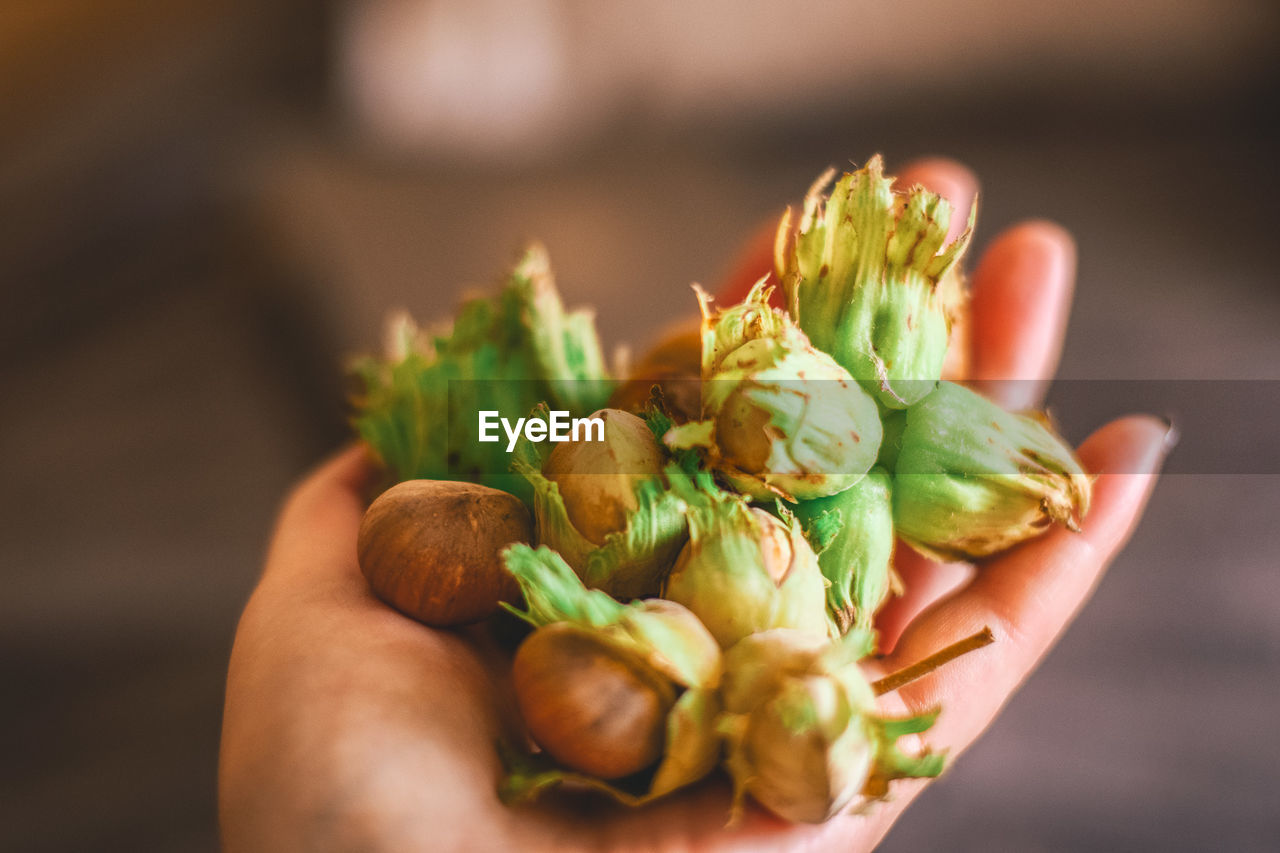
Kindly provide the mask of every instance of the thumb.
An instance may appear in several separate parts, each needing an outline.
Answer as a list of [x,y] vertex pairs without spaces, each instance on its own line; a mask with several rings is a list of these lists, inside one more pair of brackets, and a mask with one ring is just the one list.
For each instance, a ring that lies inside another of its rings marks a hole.
[[376,468],[367,446],[360,442],[345,448],[317,467],[296,486],[283,505],[269,550],[263,580],[292,580],[294,575],[305,575],[308,582],[357,576],[359,572],[356,557],[356,546],[359,528],[366,506],[365,494],[376,475]]

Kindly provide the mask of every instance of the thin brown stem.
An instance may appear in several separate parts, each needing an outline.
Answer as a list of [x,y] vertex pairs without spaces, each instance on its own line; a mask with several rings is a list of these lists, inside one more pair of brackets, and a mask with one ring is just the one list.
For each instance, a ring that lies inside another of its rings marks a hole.
[[990,627],[984,627],[981,631],[945,647],[937,652],[913,664],[889,674],[871,684],[876,696],[879,696],[897,689],[928,674],[943,665],[965,654],[993,643],[995,639]]

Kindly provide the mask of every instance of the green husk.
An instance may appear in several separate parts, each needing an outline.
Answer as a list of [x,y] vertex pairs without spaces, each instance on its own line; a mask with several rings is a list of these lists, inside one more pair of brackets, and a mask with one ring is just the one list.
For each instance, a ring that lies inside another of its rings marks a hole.
[[690,536],[667,580],[663,596],[680,603],[696,614],[725,649],[751,633],[778,627],[794,628],[824,638],[836,630],[827,617],[824,594],[825,584],[817,558],[798,525],[783,511],[781,520],[751,507],[742,497],[714,488],[705,477],[698,485],[672,466],[667,473],[673,490],[685,503]]
[[761,280],[741,304],[712,314],[708,295],[698,291],[703,313],[703,420],[686,423],[669,431],[664,441],[673,449],[706,448],[709,464],[737,490],[756,499],[804,500],[832,494],[855,484],[874,463],[882,434],[876,403],[830,355],[816,349],[785,313],[768,306],[770,289]]
[[[588,587],[600,589],[619,599],[628,600],[657,594],[677,554],[688,536],[681,501],[666,488],[660,477],[644,478],[633,476],[636,507],[628,516],[625,529],[608,535],[600,545],[584,537],[573,524],[558,484],[542,473],[550,452],[545,444],[531,442],[522,437],[513,454],[512,469],[532,486],[538,541],[556,550]],[[549,414],[546,405],[539,405],[530,417],[547,420]]]
[[944,767],[944,756],[927,752],[914,756],[903,753],[895,743],[903,734],[927,731],[936,717],[935,711],[901,720],[877,714],[874,694],[856,662],[872,648],[871,634],[857,628],[833,645],[812,637],[783,629],[759,633],[745,639],[727,652],[721,693],[725,711],[717,725],[725,739],[726,765],[734,784],[736,813],[747,793],[763,805],[787,820],[817,823],[857,805],[858,800],[883,796],[893,778],[937,776]]
[[[904,408],[925,396],[940,377],[952,318],[963,297],[957,266],[968,245],[976,216],[976,201],[970,212],[967,230],[944,248],[952,211],[945,199],[918,186],[896,192],[878,154],[862,169],[842,176],[824,200],[822,192],[835,173],[831,170],[820,177],[807,194],[799,227],[790,251],[783,254],[780,273],[790,312],[815,346],[833,356],[887,408]],[[779,231],[790,229],[790,216],[784,218]]]
[[519,583],[525,599],[524,611],[504,603],[506,609],[536,627],[562,622],[598,629],[616,647],[638,656],[659,672],[684,687],[716,687],[720,676],[720,652],[714,638],[692,612],[674,601],[648,599],[622,604],[604,592],[587,588],[560,556],[544,545],[536,549],[524,544],[514,544],[503,551],[504,564]]
[[819,565],[829,584],[826,593],[828,610],[842,633],[852,628],[870,629],[876,612],[886,599],[895,581],[892,559],[895,538],[893,525],[891,477],[883,468],[875,468],[854,486],[838,494],[799,503],[792,510],[818,556]]
[[[664,438],[677,424],[661,405],[661,398],[656,398],[644,411],[644,420],[657,441],[665,444]],[[704,470],[702,456],[697,450],[690,448],[677,449],[668,447],[669,453],[674,463],[687,477],[694,478],[699,471]]]
[[665,755],[655,769],[618,781],[608,782],[583,773],[562,768],[546,755],[530,755],[500,742],[499,752],[505,771],[497,792],[504,803],[531,802],[548,790],[564,785],[586,788],[605,794],[623,805],[639,807],[700,780],[713,770],[721,757],[721,743],[714,724],[720,709],[718,692],[712,689],[692,688],[684,691],[677,700],[667,718]]
[[602,406],[612,390],[591,311],[566,312],[551,275],[545,250],[534,244],[523,255],[497,296],[465,301],[447,334],[435,336],[424,335],[407,315],[394,316],[389,324],[387,351],[383,358],[363,358],[351,368],[361,388],[354,397],[353,426],[396,480],[425,479],[468,480],[510,491],[530,502],[533,492],[524,480],[507,472],[511,460],[504,443],[478,442],[477,412],[496,409],[504,417],[518,419],[544,400],[579,417]]
[[623,604],[603,592],[587,589],[563,560],[549,548],[512,545],[503,553],[505,563],[522,587],[527,609],[505,608],[536,627],[565,622],[595,631],[599,640],[649,666],[684,689],[667,716],[663,757],[654,769],[614,783],[561,767],[546,755],[530,756],[509,748],[501,750],[507,773],[498,791],[505,802],[532,800],[549,788],[569,782],[599,790],[628,805],[641,805],[696,781],[714,769],[720,755],[720,744],[713,725],[720,708],[717,690],[721,676],[721,652],[714,638],[689,610],[674,602],[657,598]]
[[994,403],[961,386],[942,381],[935,392],[906,411],[894,475],[893,498],[894,523],[899,536],[927,556],[945,560],[985,557],[1043,532],[1056,521],[1075,531],[1088,509],[1092,485],[1069,446],[1051,431],[1041,417],[1008,413]]

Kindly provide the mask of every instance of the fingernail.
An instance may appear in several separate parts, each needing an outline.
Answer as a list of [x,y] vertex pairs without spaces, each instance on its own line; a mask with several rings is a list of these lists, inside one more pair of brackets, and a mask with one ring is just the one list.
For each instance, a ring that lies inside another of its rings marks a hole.
[[1168,456],[1179,443],[1181,436],[1181,432],[1175,420],[1175,417],[1170,412],[1160,416],[1166,427],[1166,431],[1163,439],[1162,448],[1164,456]]
[[1146,413],[1138,416],[1140,420],[1146,421],[1141,439],[1130,446],[1127,458],[1114,473],[1154,473],[1162,468],[1171,450],[1176,446],[1179,433],[1170,416]]

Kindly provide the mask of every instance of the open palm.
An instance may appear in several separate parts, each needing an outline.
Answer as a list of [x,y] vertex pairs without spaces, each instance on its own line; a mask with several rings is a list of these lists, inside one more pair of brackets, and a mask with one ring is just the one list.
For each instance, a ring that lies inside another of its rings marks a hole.
[[[502,656],[479,631],[436,631],[403,617],[373,597],[356,563],[356,539],[372,467],[358,446],[324,464],[301,483],[284,505],[262,577],[238,626],[229,672],[220,761],[220,812],[225,846],[236,850],[647,849],[774,850],[798,848],[859,850],[872,848],[926,783],[922,780],[896,783],[889,800],[864,815],[840,816],[821,826],[789,825],[755,808],[728,830],[729,784],[715,777],[641,810],[553,798],[533,806],[507,807],[495,795],[501,770],[493,744],[518,729]],[[900,546],[895,558],[906,592],[886,605],[878,620],[884,656],[867,668],[885,672],[904,666],[988,625],[998,641],[880,699],[885,713],[902,714],[942,705],[945,711],[925,737],[930,747],[956,755],[976,739],[1065,628],[1136,524],[1164,454],[1167,426],[1154,418],[1134,415],[1100,428],[1078,451],[1085,468],[1099,474],[1083,534],[1056,529],[974,568],[931,563]],[[1074,250],[1068,235],[1054,225],[1034,222],[1013,227],[995,240],[976,268],[968,342],[969,381],[1010,407],[1031,406],[1056,365],[1073,285]],[[923,184],[966,210],[977,186],[970,173],[954,163],[935,159],[903,171],[899,181]],[[752,242],[723,293],[735,295],[769,267],[769,240]]]

